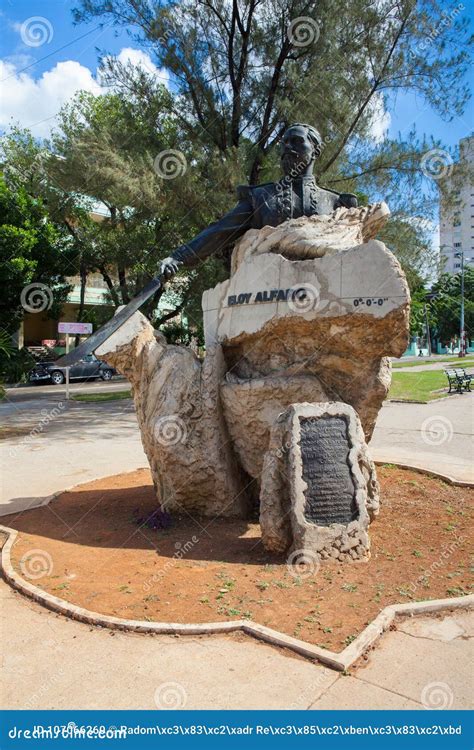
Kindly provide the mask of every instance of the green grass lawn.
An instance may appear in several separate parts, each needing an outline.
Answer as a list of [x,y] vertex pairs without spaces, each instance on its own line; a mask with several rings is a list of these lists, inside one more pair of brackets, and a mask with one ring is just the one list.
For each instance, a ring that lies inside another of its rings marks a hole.
[[392,382],[388,397],[395,399],[403,399],[419,401],[430,401],[445,396],[447,392],[434,393],[437,389],[446,388],[448,387],[447,379],[444,371],[438,370],[433,371],[428,371],[409,373],[392,373]]
[[425,359],[421,357],[415,361],[401,362],[397,362],[392,364],[393,369],[408,368],[423,365],[430,366],[428,365],[433,365],[439,362],[444,363],[457,363],[459,367],[474,366],[474,359],[472,355],[469,355],[465,358],[460,358],[457,356],[439,357],[435,360],[425,361]]
[[84,402],[101,402],[108,401],[121,400],[126,399],[131,397],[131,390],[125,391],[120,391],[108,393],[102,393],[80,394],[75,395],[71,396],[71,400],[79,401]]

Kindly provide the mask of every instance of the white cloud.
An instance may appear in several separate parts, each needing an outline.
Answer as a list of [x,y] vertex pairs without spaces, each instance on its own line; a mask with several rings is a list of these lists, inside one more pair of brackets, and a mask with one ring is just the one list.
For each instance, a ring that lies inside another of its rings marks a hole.
[[36,80],[27,73],[17,73],[17,68],[10,62],[0,61],[0,79],[2,83],[2,96],[0,102],[0,126],[4,129],[13,124],[18,123],[23,127],[29,128],[36,137],[47,137],[55,123],[55,117],[64,103],[80,90],[85,90],[97,95],[101,90],[90,70],[76,61],[70,60],[58,63]]
[[[0,128],[5,129],[16,123],[23,127],[29,128],[36,137],[48,137],[56,122],[56,116],[62,106],[80,90],[85,90],[97,95],[105,91],[90,69],[73,60],[58,63],[50,70],[45,72],[36,80],[28,72],[18,73],[19,67],[12,59],[0,60],[0,80],[2,87],[2,95],[0,99]],[[159,77],[166,86],[169,80],[166,71],[158,70],[146,53],[130,48],[123,48],[117,58],[124,63],[129,61],[135,65],[140,65],[149,72]]]
[[123,48],[118,55],[117,58],[122,64],[132,63],[132,65],[139,65],[151,74],[156,74],[160,72],[158,68],[154,64],[149,55],[140,50],[129,48]]
[[369,106],[373,118],[370,133],[373,139],[378,143],[384,140],[386,133],[390,126],[391,120],[391,114],[385,108],[383,97],[375,95],[372,100]]

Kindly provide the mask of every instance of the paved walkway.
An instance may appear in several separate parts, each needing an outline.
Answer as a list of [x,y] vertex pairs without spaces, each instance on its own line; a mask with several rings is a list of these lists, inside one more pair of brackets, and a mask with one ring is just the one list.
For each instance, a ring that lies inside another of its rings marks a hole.
[[393,372],[400,373],[398,372],[404,373],[443,370],[447,368],[463,368],[469,373],[473,372],[472,358],[467,361],[461,359],[459,363],[437,362],[428,363],[407,367],[399,367],[393,368]]
[[473,655],[474,613],[456,613],[439,619],[427,618],[411,619],[384,635],[365,665],[346,676],[304,659],[294,657],[247,637],[182,637],[139,635],[97,629],[54,614],[18,594],[1,581],[0,586],[1,616],[0,627],[3,632],[3,707],[11,709],[143,709],[166,708],[207,709],[422,709],[426,706],[470,708],[473,684],[471,667]]
[[97,403],[68,402],[42,396],[37,399],[0,404],[0,413],[5,440],[0,443],[0,460],[2,468],[2,484],[0,516],[43,504],[51,494],[81,483],[147,466],[147,460],[143,450],[132,401],[128,400]]
[[[473,615],[457,613],[440,618],[413,619],[385,634],[366,664],[347,677],[243,636],[190,638],[116,633],[93,628],[48,612],[0,583],[2,641],[3,645],[3,705],[8,708],[152,708],[157,706],[195,708],[301,708],[421,708],[437,701],[454,708],[467,708],[472,689],[472,655]],[[41,503],[48,494],[78,483],[147,465],[131,401],[100,403],[59,402],[56,393],[31,400],[22,398],[0,406],[7,437],[2,443],[4,514]],[[467,479],[472,447],[472,397],[465,395],[427,405],[387,404],[381,412],[370,451],[378,459],[422,464]],[[447,433],[439,445],[439,436],[433,418]]]
[[403,463],[427,469],[447,475],[461,481],[474,482],[474,438],[473,434],[474,414],[474,393],[464,393],[441,401],[434,401],[427,404],[415,404],[386,402],[381,410],[370,446],[371,455],[376,460],[391,463]]
[[[19,400],[0,404],[4,438],[0,444],[0,459],[2,467],[2,485],[0,516],[43,504],[51,494],[87,481],[148,466],[131,400],[96,403],[63,402],[50,392],[32,400]],[[473,438],[474,394],[464,394],[442,401],[423,405],[386,403],[380,413],[370,448],[374,458],[381,461],[406,463],[446,474],[463,481],[474,481],[474,442]]]

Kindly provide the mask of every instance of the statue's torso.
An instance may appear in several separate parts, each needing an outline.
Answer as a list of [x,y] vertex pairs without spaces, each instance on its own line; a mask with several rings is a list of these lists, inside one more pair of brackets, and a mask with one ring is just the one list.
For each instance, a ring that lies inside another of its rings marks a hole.
[[253,211],[252,218],[252,227],[259,229],[266,225],[277,226],[287,219],[331,213],[335,208],[339,197],[337,193],[318,187],[313,177],[308,177],[295,180],[289,180],[283,179],[276,183],[269,183],[255,187],[245,186],[239,189],[239,195],[246,198],[251,202]]

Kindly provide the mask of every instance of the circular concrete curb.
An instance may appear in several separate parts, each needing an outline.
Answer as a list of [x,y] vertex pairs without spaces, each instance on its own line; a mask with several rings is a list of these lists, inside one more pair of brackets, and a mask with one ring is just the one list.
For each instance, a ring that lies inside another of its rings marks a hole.
[[218,634],[240,631],[264,641],[272,645],[284,647],[339,671],[346,671],[368,650],[391,625],[396,617],[437,612],[446,609],[469,608],[474,607],[474,594],[460,597],[411,603],[390,605],[384,608],[374,620],[340,653],[332,652],[259,624],[246,620],[238,620],[227,622],[188,624],[152,622],[140,620],[130,620],[99,614],[69,603],[42,590],[17,574],[11,562],[11,551],[17,536],[16,530],[0,525],[1,571],[5,580],[15,589],[53,611],[87,624],[130,632],[184,635],[195,635]]

